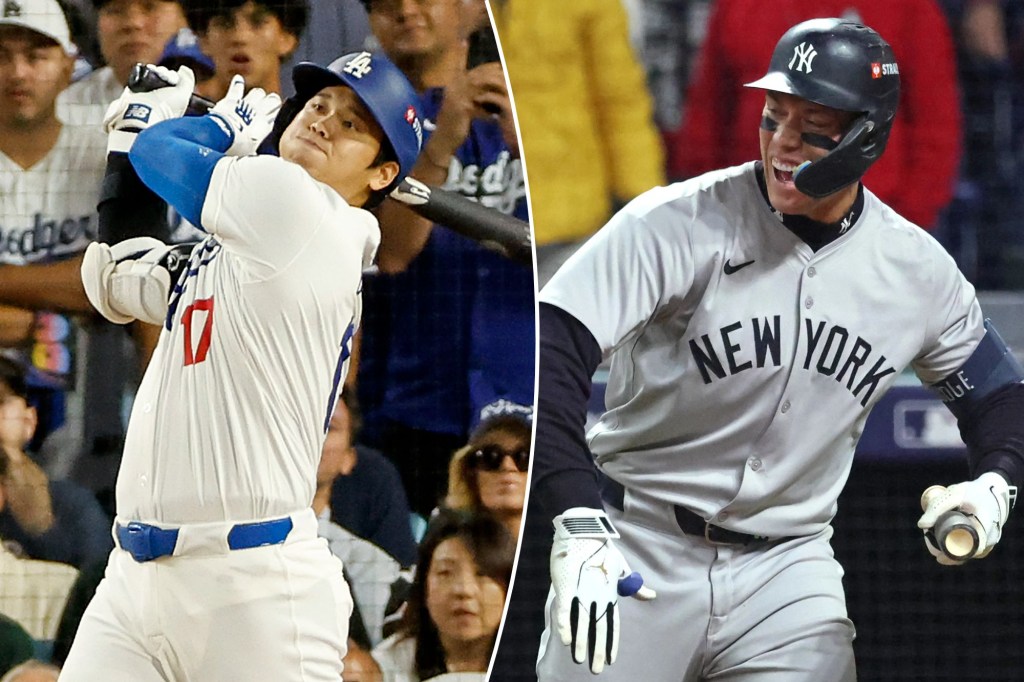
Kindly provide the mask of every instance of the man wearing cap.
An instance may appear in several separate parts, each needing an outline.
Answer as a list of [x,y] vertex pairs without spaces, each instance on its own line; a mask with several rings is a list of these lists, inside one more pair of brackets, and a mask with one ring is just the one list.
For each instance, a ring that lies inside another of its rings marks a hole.
[[79,255],[97,235],[96,204],[102,177],[105,140],[99,129],[82,129],[64,125],[55,114],[55,100],[70,80],[76,50],[70,39],[67,21],[56,0],[5,0],[0,18],[0,183],[0,300],[3,323],[0,346],[21,349],[32,369],[29,377],[40,412],[40,432],[49,433],[65,420],[65,388],[76,373],[75,353],[76,327],[65,313],[91,312],[78,276]]

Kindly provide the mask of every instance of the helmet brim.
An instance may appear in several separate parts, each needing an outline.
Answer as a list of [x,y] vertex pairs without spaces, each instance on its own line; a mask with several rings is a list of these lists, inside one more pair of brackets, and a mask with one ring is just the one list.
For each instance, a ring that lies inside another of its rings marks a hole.
[[776,72],[770,72],[758,80],[745,84],[744,87],[757,89],[774,91],[801,96],[795,89],[793,85],[790,81],[784,74]]

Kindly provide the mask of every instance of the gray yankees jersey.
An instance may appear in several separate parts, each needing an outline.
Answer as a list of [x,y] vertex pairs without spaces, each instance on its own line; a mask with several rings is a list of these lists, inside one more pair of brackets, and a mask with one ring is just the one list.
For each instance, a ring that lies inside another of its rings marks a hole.
[[644,193],[621,211],[563,266],[541,293],[540,300],[566,310],[589,329],[610,361],[605,414],[586,436],[600,469],[622,484],[692,510],[727,528],[767,536],[809,535],[829,524],[850,469],[854,450],[869,411],[908,365],[926,385],[939,381],[963,365],[985,332],[974,290],[940,245],[924,231],[905,220],[866,190],[863,211],[844,234],[816,252],[787,229],[769,207],[757,186],[754,162]]

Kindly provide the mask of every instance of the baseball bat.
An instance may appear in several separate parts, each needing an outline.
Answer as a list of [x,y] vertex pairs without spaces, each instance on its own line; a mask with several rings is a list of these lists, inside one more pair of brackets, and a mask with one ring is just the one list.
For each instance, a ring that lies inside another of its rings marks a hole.
[[436,187],[429,186],[411,177],[406,177],[390,195],[391,198],[404,204],[420,215],[479,243],[484,246],[526,266],[532,266],[532,241],[529,223],[487,207],[456,193]]
[[[936,545],[949,558],[956,561],[964,561],[973,557],[978,551],[980,544],[979,530],[975,521],[969,516],[957,510],[951,510],[940,515],[933,526],[932,531]],[[946,487],[934,485],[924,491],[921,498],[921,509],[925,511],[932,501],[946,492]]]
[[[525,266],[532,267],[532,238],[529,223],[487,207],[456,193],[427,185],[408,176],[390,194],[391,198],[407,206],[413,211]],[[167,82],[143,64],[135,64],[128,80],[128,88],[135,92],[144,92],[168,86]],[[190,99],[187,112],[193,114],[205,114],[214,106],[214,102],[194,93]]]

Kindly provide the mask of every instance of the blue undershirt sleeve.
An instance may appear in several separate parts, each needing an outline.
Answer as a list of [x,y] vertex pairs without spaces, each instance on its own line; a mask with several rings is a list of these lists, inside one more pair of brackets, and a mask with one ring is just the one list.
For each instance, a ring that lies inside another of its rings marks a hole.
[[180,118],[162,122],[140,132],[129,153],[129,158],[138,175],[149,188],[177,210],[179,214],[194,225],[201,227],[202,210],[214,168],[231,144],[231,138],[210,116]]
[[597,341],[586,327],[568,313],[553,305],[541,303],[539,320],[540,350],[538,380],[537,427],[532,479],[533,491],[547,513],[552,517],[572,507],[603,508],[598,485],[598,473],[585,440],[585,423],[593,375],[601,361],[601,351]]

